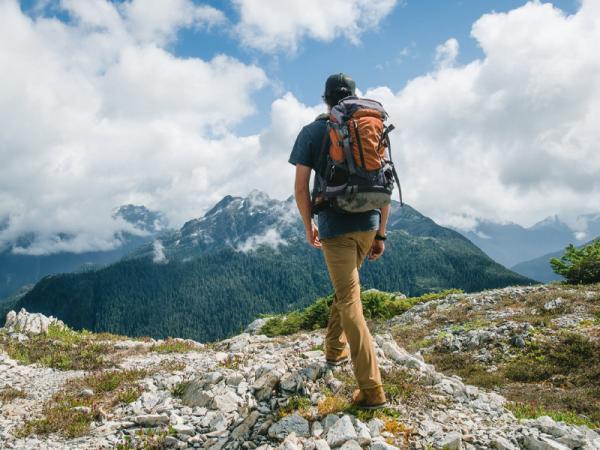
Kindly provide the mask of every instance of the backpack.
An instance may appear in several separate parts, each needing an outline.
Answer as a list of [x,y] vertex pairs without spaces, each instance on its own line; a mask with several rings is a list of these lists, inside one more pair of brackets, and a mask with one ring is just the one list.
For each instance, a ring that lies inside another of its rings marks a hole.
[[316,119],[327,120],[327,130],[325,134],[321,151],[319,169],[323,167],[323,157],[327,158],[325,174],[317,171],[312,196],[313,215],[329,206],[340,213],[353,213],[364,212],[380,208],[390,203],[395,181],[398,186],[401,206],[403,204],[399,180],[391,158],[391,148],[388,134],[394,129],[393,125],[384,125],[388,116],[382,105],[378,101],[351,96],[343,99],[331,109],[330,115],[321,115]]

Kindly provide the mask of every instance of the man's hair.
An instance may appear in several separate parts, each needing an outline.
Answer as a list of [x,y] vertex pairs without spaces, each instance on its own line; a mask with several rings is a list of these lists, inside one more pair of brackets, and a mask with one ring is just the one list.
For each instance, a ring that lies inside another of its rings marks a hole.
[[335,106],[340,100],[349,96],[354,96],[356,85],[354,80],[349,76],[343,73],[339,73],[328,76],[325,85],[325,90],[323,96],[324,101],[331,107]]

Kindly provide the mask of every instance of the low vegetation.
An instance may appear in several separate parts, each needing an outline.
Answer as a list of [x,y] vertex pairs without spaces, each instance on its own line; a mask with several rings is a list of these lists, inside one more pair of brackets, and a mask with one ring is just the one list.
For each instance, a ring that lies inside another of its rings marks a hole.
[[[314,330],[326,327],[329,314],[329,309],[333,301],[333,295],[317,299],[311,306],[283,315],[270,317],[260,331],[268,336],[289,335],[304,330]],[[405,298],[396,294],[373,290],[363,291],[360,295],[366,320],[387,319],[406,311],[417,304],[440,298],[443,298],[451,294],[459,293],[462,291],[453,289],[416,297]]]
[[198,350],[198,346],[193,342],[188,340],[168,338],[159,343],[152,346],[151,351],[162,353],[186,353],[192,351]]
[[113,335],[91,333],[86,331],[76,331],[67,327],[63,328],[50,324],[47,335],[39,334],[22,341],[11,339],[6,336],[0,337],[0,345],[10,357],[24,364],[31,364],[36,363],[44,366],[62,370],[94,370],[113,366],[113,361],[109,355],[116,353],[116,348],[106,341]]
[[57,433],[70,438],[78,437],[86,434],[93,420],[103,417],[109,409],[119,404],[132,403],[143,393],[138,381],[149,374],[144,370],[105,370],[91,373],[84,377],[71,380],[66,384],[64,389],[53,396],[42,408],[42,417],[27,421],[16,433],[19,437]]
[[26,398],[27,394],[23,391],[9,386],[5,386],[4,388],[0,388],[0,405],[8,403],[16,399],[21,398]]

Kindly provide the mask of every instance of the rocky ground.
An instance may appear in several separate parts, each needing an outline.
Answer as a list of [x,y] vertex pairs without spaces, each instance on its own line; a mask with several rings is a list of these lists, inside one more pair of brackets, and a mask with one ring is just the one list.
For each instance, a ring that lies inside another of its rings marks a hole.
[[[587,290],[543,286],[486,291],[478,294],[456,294],[416,306],[385,323],[371,323],[390,407],[372,414],[352,408],[347,402],[354,383],[350,364],[332,370],[324,364],[323,331],[270,338],[260,334],[260,326],[226,341],[204,345],[184,340],[152,341],[60,331],[62,323],[31,315],[10,316],[9,327],[0,332],[0,447],[17,449],[184,448],[235,449],[398,449],[600,449],[600,438],[592,417],[583,425],[567,424],[543,415],[534,419],[522,419],[504,396],[521,396],[507,374],[535,342],[563,338],[563,328],[585,334],[588,344],[598,341],[598,288]],[[598,372],[584,371],[579,380],[562,380],[564,390],[572,390],[582,399],[594,404],[599,394],[584,378]],[[597,347],[577,346],[594,369]],[[469,372],[459,364],[473,364],[477,370]],[[518,382],[531,389],[536,379]],[[553,384],[556,373],[540,384]],[[465,384],[466,379],[484,387]],[[26,332],[32,327],[39,336]]]

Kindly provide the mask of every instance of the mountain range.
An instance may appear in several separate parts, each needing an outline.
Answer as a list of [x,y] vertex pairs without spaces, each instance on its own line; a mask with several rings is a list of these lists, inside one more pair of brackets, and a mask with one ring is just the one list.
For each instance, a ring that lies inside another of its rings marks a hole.
[[[0,251],[0,299],[16,294],[25,286],[36,282],[44,276],[51,274],[93,269],[114,262],[146,242],[153,240],[157,233],[165,229],[168,223],[165,217],[162,213],[150,210],[143,206],[127,204],[120,207],[113,213],[113,218],[122,220],[133,226],[135,233],[122,232],[114,237],[120,244],[117,248],[107,251],[96,251],[80,253],[63,252],[46,255],[34,255],[26,254],[28,248],[35,240],[35,234],[23,235],[15,242]],[[68,235],[60,234],[57,239],[68,239]],[[14,253],[15,247],[26,253]]]
[[[247,198],[226,196],[202,217],[188,221],[179,230],[162,232],[156,239],[135,249],[118,262],[97,270],[45,277],[31,290],[13,303],[13,307],[57,316],[73,327],[137,336],[148,335],[155,337],[177,336],[209,341],[225,337],[239,331],[259,314],[283,312],[308,305],[331,290],[321,252],[306,245],[302,224],[292,198],[282,201],[272,199],[262,192],[252,191]],[[510,271],[491,259],[471,242],[455,231],[440,226],[407,205],[400,209],[396,203],[392,208],[386,252],[379,261],[365,263],[361,273],[363,287],[402,292],[410,296],[448,288],[458,288],[469,291],[519,284],[531,284],[532,280]]]
[[455,229],[470,240],[492,258],[498,262],[526,276],[531,276],[519,271],[522,263],[552,253],[561,251],[569,244],[579,245],[596,237],[600,236],[600,214],[588,214],[577,217],[576,221],[585,232],[576,231],[570,227],[557,216],[551,216],[529,227],[524,227],[514,223],[499,223],[490,221],[480,220],[473,229],[466,231]]

